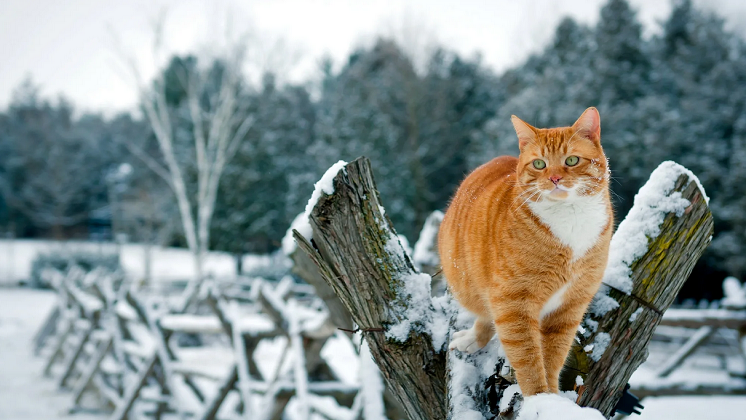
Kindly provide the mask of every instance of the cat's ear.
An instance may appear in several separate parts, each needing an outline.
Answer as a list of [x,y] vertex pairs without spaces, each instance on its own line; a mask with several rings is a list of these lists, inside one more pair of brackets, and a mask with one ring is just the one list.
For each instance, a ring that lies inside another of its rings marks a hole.
[[513,124],[517,134],[519,142],[519,149],[523,149],[525,145],[536,140],[536,129],[513,114],[511,117],[511,121]]
[[600,142],[600,116],[598,110],[594,107],[588,107],[573,125],[572,127],[578,134],[595,142]]

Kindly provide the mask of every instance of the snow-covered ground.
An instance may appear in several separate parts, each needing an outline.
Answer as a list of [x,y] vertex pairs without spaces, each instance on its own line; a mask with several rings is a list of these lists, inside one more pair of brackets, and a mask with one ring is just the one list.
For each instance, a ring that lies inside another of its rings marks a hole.
[[[97,420],[107,416],[79,413],[71,416],[66,413],[71,403],[70,394],[57,392],[55,380],[42,377],[43,359],[32,356],[31,339],[54,303],[55,295],[48,291],[8,288],[0,288],[0,420],[54,420],[58,419]],[[629,419],[650,420],[746,420],[746,397],[667,397],[663,398],[648,398],[643,401],[645,408],[641,416],[633,416]],[[350,357],[346,361],[350,366],[349,372],[357,372],[357,360]],[[336,365],[344,360],[340,357],[329,357]],[[343,366],[333,366],[339,370]]]
[[[2,239],[0,243],[0,285],[14,285],[28,279],[32,262],[38,254],[53,251],[83,251],[95,253],[112,254],[119,250],[121,263],[129,275],[136,279],[145,277],[145,247],[140,244],[124,244],[119,247],[114,243],[104,242],[60,241],[30,240],[26,239],[12,240]],[[189,250],[181,248],[152,247],[152,278],[161,281],[184,280],[194,277],[194,257]],[[221,277],[235,276],[235,261],[231,254],[220,252],[209,252],[206,262],[206,273]],[[268,256],[246,255],[244,259],[244,267],[256,264],[257,260],[268,259]]]
[[[69,394],[56,392],[55,380],[42,377],[43,359],[32,357],[30,343],[33,335],[52,306],[55,298],[53,292],[0,287],[0,420],[27,419],[31,420],[72,418],[85,420],[103,418],[90,414],[78,414],[70,417],[66,412],[71,402]],[[38,241],[34,240],[0,240],[0,286],[15,285],[29,277],[32,262],[37,254],[56,250],[113,253],[119,251],[122,265],[131,277],[136,278],[144,276],[144,246],[136,244],[126,244],[119,247],[110,243]],[[666,397],[645,399],[642,416],[631,416],[644,420],[683,420],[707,418],[713,420],[746,420],[746,397]],[[649,359],[630,380],[634,384],[660,385],[686,383],[692,379],[719,384],[734,380],[720,366],[721,360],[709,354],[695,355],[681,368],[665,379],[656,378],[657,369],[680,344],[653,342]],[[162,281],[190,279],[194,273],[193,256],[187,249],[153,248],[152,278]],[[358,360],[348,342],[342,343],[338,340],[331,340],[322,354],[347,383],[357,383]],[[220,277],[235,276],[235,263],[231,255],[212,251],[207,260],[207,272]],[[260,370],[275,371],[277,348],[268,344],[282,343],[265,343],[256,351]],[[746,289],[735,279],[727,284],[726,293],[732,305],[743,303]],[[244,267],[271,263],[268,256],[245,256]],[[746,369],[742,358],[730,357],[726,359],[729,370],[742,371]]]
[[38,327],[52,308],[55,297],[54,293],[48,291],[0,288],[0,420],[53,420],[60,419],[93,420],[103,419],[107,416],[81,413],[73,415],[66,413],[72,402],[69,393],[57,392],[55,380],[41,376],[45,363],[42,358],[37,358],[32,355],[31,340]]
[[693,420],[697,419],[718,420],[746,420],[746,397],[704,396],[688,396],[686,397],[656,397],[646,398],[642,403],[645,407],[640,416],[634,415],[627,418],[631,420]]

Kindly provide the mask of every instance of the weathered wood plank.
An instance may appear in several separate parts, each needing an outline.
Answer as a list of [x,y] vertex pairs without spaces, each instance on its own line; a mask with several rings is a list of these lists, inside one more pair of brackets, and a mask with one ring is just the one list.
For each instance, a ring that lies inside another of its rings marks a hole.
[[694,386],[685,384],[677,384],[675,385],[649,388],[641,386],[633,388],[629,391],[640,399],[650,396],[709,396],[746,395],[746,388],[742,387],[733,387],[725,385],[711,384],[703,384]]
[[237,366],[234,364],[229,375],[224,380],[221,384],[215,396],[207,402],[202,413],[197,417],[201,420],[214,420],[220,407],[230,391],[234,389],[237,381],[238,381],[238,373]]
[[742,328],[746,327],[746,310],[715,309],[670,309],[664,315],[659,325],[693,328],[700,328],[706,326],[718,328],[726,328],[738,330]]
[[369,161],[363,157],[348,164],[334,179],[335,194],[322,196],[314,208],[309,221],[312,227],[315,247],[295,231],[294,236],[299,245],[311,258],[319,268],[321,274],[343,303],[360,329],[365,332],[372,354],[383,374],[384,380],[402,405],[408,417],[414,420],[436,420],[445,418],[445,354],[434,350],[429,337],[419,334],[411,334],[405,344],[386,339],[383,328],[396,322],[393,304],[399,296],[402,278],[417,272],[396,238],[395,232],[388,218],[383,214]]
[[147,360],[142,370],[138,374],[137,379],[127,389],[119,404],[109,419],[112,420],[124,420],[127,416],[138,396],[141,390],[145,385],[149,376],[151,375],[158,359],[158,355],[154,349],[151,356]]
[[58,388],[63,389],[67,387],[67,382],[73,374],[77,365],[78,361],[91,337],[94,331],[98,326],[98,317],[96,314],[96,319],[92,320],[88,328],[82,332],[83,334],[80,340],[77,344],[69,360],[66,361],[65,371],[58,381]]
[[33,340],[33,344],[34,348],[33,353],[36,357],[40,354],[41,350],[47,342],[48,338],[54,334],[57,331],[59,322],[62,315],[60,308],[61,302],[58,302],[50,313],[49,313],[42,326],[37,332]]
[[73,333],[74,329],[74,320],[68,319],[66,321],[66,325],[62,328],[63,332],[57,336],[57,340],[53,347],[52,353],[46,363],[43,372],[44,376],[50,376],[51,374],[52,368],[57,360],[57,358],[63,355],[63,350],[68,337]]
[[671,374],[677,367],[681,365],[686,358],[690,355],[702,344],[717,331],[717,329],[709,326],[703,326],[698,330],[672,355],[663,364],[658,373],[658,377],[665,377]]
[[101,363],[111,348],[113,340],[110,336],[98,344],[89,364],[82,373],[81,377],[76,384],[73,391],[73,403],[75,406],[79,405],[85,391],[92,382],[94,376],[99,370]]

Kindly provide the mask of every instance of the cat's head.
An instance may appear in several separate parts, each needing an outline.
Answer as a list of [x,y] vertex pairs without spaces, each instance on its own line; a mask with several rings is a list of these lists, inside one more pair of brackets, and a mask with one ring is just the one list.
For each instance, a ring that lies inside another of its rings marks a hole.
[[535,128],[513,115],[511,119],[518,136],[520,153],[517,169],[518,182],[531,201],[547,199],[554,200],[563,200],[598,194],[608,188],[608,170],[607,161],[600,143],[600,117],[596,108],[592,107],[586,110],[572,126],[546,129]]

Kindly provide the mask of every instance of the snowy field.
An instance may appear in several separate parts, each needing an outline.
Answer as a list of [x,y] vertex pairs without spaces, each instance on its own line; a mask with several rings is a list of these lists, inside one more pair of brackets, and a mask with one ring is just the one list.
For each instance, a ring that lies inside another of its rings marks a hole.
[[[33,357],[31,350],[31,339],[46,315],[51,310],[55,297],[53,292],[11,287],[28,278],[32,261],[38,253],[62,249],[92,252],[111,253],[117,251],[114,244],[22,240],[8,241],[3,239],[0,243],[0,287],[0,304],[0,420],[104,419],[106,415],[86,413],[68,414],[71,402],[69,393],[61,393],[56,390],[56,380],[42,376],[44,359]],[[714,420],[746,420],[746,397],[674,397],[648,398],[642,402],[645,407],[641,416],[630,416],[642,420],[698,420],[704,418]],[[187,279],[193,275],[192,255],[185,249],[154,248],[153,253],[153,277],[163,281]],[[716,369],[719,361],[707,354],[692,358],[688,365],[674,372],[666,381],[680,383],[694,378],[719,383],[728,380],[726,371]],[[351,348],[341,348],[338,340],[332,340],[322,353],[345,382],[356,383],[359,366]],[[650,348],[651,353],[648,360],[631,379],[632,383],[649,382],[655,370],[675,349],[669,344],[653,343]],[[128,244],[121,247],[121,261],[126,271],[135,278],[144,274],[144,250],[141,245]],[[217,276],[235,276],[235,265],[232,256],[222,253],[210,253],[207,265],[207,271]],[[274,371],[276,349],[265,346],[256,350],[262,370]],[[245,266],[253,265],[268,257],[247,256],[244,261]],[[736,370],[744,370],[744,360],[731,359],[728,364],[737,363]],[[291,408],[286,416],[290,420],[295,420]]]
[[44,359],[33,357],[31,346],[32,337],[52,307],[55,297],[53,292],[24,289],[12,289],[2,288],[0,292],[0,420],[48,420],[63,419],[90,420],[107,418],[103,415],[79,414],[72,416],[66,414],[71,402],[69,393],[61,393],[56,390],[57,386],[55,379],[43,377]]
[[[0,285],[15,285],[28,279],[32,262],[38,254],[55,251],[82,251],[105,254],[117,253],[117,246],[113,243],[104,242],[100,243],[77,241],[10,240],[4,239],[0,241]],[[194,274],[194,260],[190,251],[182,248],[174,248],[152,247],[152,279],[164,281],[190,279]],[[126,272],[134,278],[143,278],[145,271],[145,247],[140,244],[123,244],[120,249],[120,261]],[[232,255],[220,252],[209,252],[206,262],[206,273],[221,277],[235,276],[235,261]],[[245,255],[244,260],[244,267],[256,264],[257,260],[269,258],[267,256]]]
[[[746,420],[746,396],[685,396],[681,397],[648,397],[641,402],[645,406],[641,416],[630,415],[629,419],[652,420],[681,420],[698,419],[721,420]],[[650,354],[647,360],[633,375],[630,381],[633,385],[645,383],[649,385],[656,382],[661,386],[668,384],[691,384],[694,380],[699,384],[710,384],[714,385],[732,383],[734,387],[742,387],[742,382],[734,378],[729,377],[727,372],[720,368],[721,359],[706,353],[696,353],[687,360],[682,367],[678,368],[668,377],[664,379],[655,379],[655,372],[679,346],[668,343],[652,342],[649,348]],[[744,360],[737,357],[728,357],[727,362],[734,370],[742,371]]]
[[689,396],[687,397],[657,397],[648,398],[643,401],[645,408],[640,416],[631,416],[627,419],[653,420],[746,420],[746,397]]
[[[71,416],[66,413],[70,403],[69,393],[57,393],[55,380],[42,377],[43,359],[34,357],[31,352],[31,339],[39,325],[53,305],[55,295],[49,291],[9,288],[1,288],[0,293],[0,420],[44,420],[67,419],[86,420],[103,419],[107,416],[79,413]],[[746,397],[668,397],[664,398],[649,398],[643,401],[645,408],[641,416],[633,416],[629,419],[652,420],[746,420]],[[356,366],[350,366],[352,372],[358,370]],[[347,360],[352,365],[354,360]]]

